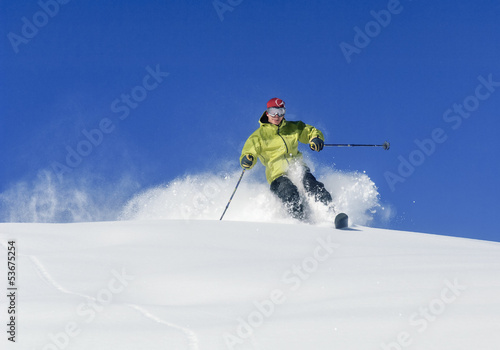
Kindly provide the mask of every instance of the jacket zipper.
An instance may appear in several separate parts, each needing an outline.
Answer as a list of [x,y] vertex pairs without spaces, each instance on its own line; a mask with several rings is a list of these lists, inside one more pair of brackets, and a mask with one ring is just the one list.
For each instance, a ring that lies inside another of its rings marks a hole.
[[284,143],[286,149],[286,153],[284,157],[288,164],[289,164],[289,162],[287,158],[287,156],[289,152],[288,147],[283,137],[281,136],[280,131],[280,126],[277,126],[277,133],[279,137],[280,135],[280,137]]

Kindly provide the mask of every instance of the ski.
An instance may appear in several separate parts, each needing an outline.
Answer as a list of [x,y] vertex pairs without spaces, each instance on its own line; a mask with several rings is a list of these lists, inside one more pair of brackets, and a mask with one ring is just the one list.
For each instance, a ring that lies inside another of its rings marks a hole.
[[335,227],[336,229],[340,229],[347,228],[348,226],[348,215],[344,213],[339,213],[335,218]]

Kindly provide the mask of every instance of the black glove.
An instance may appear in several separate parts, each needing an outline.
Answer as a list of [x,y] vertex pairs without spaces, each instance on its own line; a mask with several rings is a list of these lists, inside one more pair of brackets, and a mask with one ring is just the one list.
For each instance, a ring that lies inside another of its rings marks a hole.
[[241,166],[245,169],[247,169],[251,168],[253,164],[254,158],[252,155],[248,154],[249,155],[245,155],[241,160]]
[[316,151],[318,152],[322,150],[324,146],[324,141],[319,138],[320,137],[316,137],[312,139],[311,139],[309,143],[311,150]]

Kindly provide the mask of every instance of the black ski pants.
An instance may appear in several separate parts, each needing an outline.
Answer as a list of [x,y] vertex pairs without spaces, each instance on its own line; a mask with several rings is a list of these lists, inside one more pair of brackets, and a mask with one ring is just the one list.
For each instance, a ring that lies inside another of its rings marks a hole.
[[[304,210],[304,206],[297,187],[287,176],[280,176],[271,183],[270,187],[271,191],[279,197],[284,203],[286,208],[291,215],[293,217],[300,220],[306,220],[306,215]],[[302,181],[307,194],[312,196],[314,200],[322,203],[328,205],[332,202],[332,198],[329,192],[325,189],[324,184],[316,180],[316,178],[308,171],[306,171],[303,177]]]

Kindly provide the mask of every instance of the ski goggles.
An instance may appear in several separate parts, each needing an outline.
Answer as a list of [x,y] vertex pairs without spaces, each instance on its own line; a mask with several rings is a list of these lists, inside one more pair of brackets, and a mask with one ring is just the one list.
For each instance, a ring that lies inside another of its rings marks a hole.
[[286,109],[283,107],[269,107],[271,108],[267,108],[267,114],[272,117],[273,117],[277,116],[282,117],[285,115]]

